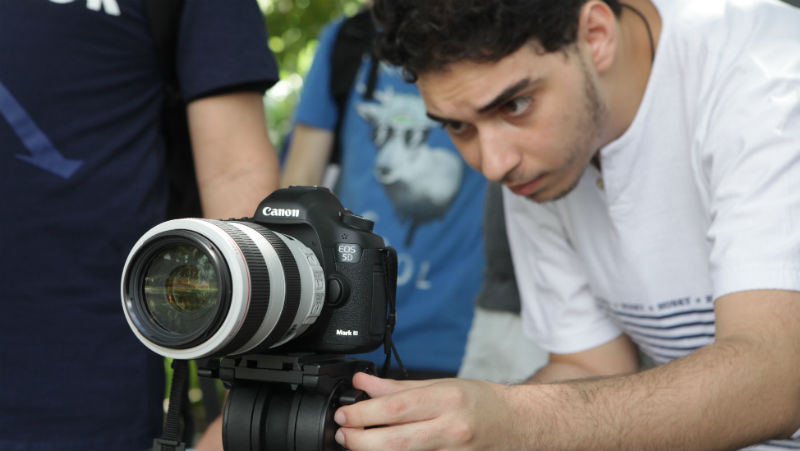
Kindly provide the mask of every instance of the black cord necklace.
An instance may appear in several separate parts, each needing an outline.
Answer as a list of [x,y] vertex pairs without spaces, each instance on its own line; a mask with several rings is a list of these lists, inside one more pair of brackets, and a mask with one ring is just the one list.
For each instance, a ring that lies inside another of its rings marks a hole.
[[632,6],[625,3],[621,3],[621,6],[627,8],[641,18],[645,26],[648,36],[650,48],[651,60],[651,65],[654,61],[655,55],[655,49],[654,40],[651,28],[649,22],[643,13],[636,8]]
[[[655,47],[653,35],[649,22],[643,13],[636,8],[625,3],[621,3],[621,6],[627,8],[638,16],[644,23],[647,33],[649,41],[651,60],[651,66],[653,65],[655,56]],[[601,161],[599,151],[592,159],[592,161],[601,172],[602,170]],[[602,175],[597,179],[597,185],[600,190],[604,190],[604,185]]]

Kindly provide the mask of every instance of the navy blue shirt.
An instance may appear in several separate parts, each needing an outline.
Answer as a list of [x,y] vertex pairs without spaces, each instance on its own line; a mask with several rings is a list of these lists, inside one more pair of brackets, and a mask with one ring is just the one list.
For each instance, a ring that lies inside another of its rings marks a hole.
[[[120,275],[126,256],[135,240],[150,227],[164,219],[167,187],[163,164],[164,148],[159,129],[164,89],[153,38],[142,0],[0,0],[0,297],[0,449],[145,449],[160,431],[164,376],[162,360],[137,341],[121,313]],[[255,0],[186,0],[183,8],[179,32],[177,69],[184,97],[190,100],[239,86],[267,88],[278,78],[275,63],[267,47],[263,20]]]

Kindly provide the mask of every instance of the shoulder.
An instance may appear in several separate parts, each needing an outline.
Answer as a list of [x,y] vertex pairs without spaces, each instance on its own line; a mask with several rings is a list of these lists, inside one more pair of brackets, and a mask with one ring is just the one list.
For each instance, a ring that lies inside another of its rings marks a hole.
[[318,46],[317,53],[325,51],[330,52],[338,37],[339,33],[347,19],[346,17],[340,17],[330,22],[323,27],[318,37]]
[[752,117],[774,118],[778,122],[797,115],[785,107],[787,102],[775,101],[776,96],[790,98],[800,89],[800,16],[800,10],[774,0],[752,0],[747,2],[730,0],[659,0],[658,4],[664,23],[659,51],[665,65],[679,80],[677,84],[684,87],[685,99],[699,99],[695,123],[707,125],[697,130],[704,130],[712,126],[730,137],[739,136],[743,129],[752,128]]
[[656,3],[661,14],[668,43],[701,52],[714,61],[734,60],[741,57],[743,52],[768,47],[780,41],[788,39],[796,41],[800,40],[800,29],[797,25],[800,20],[800,9],[794,8],[775,0],[754,0],[746,2],[730,0],[660,0]]

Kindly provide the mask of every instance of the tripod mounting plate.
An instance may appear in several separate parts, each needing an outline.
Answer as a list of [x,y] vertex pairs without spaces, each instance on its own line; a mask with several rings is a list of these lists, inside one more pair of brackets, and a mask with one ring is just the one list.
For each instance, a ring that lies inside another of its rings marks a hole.
[[252,355],[224,358],[220,362],[215,374],[207,374],[220,378],[228,387],[236,381],[249,381],[269,383],[283,383],[300,386],[309,391],[330,392],[344,377],[348,382],[356,372],[376,373],[374,363],[362,360],[349,358],[339,355],[297,354],[295,355]]

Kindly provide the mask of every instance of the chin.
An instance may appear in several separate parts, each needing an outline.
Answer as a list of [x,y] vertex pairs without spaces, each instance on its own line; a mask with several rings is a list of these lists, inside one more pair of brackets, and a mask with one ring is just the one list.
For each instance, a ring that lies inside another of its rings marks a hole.
[[562,199],[574,190],[580,181],[580,177],[573,179],[566,188],[559,186],[550,187],[546,186],[526,197],[533,202],[543,203],[556,201]]

